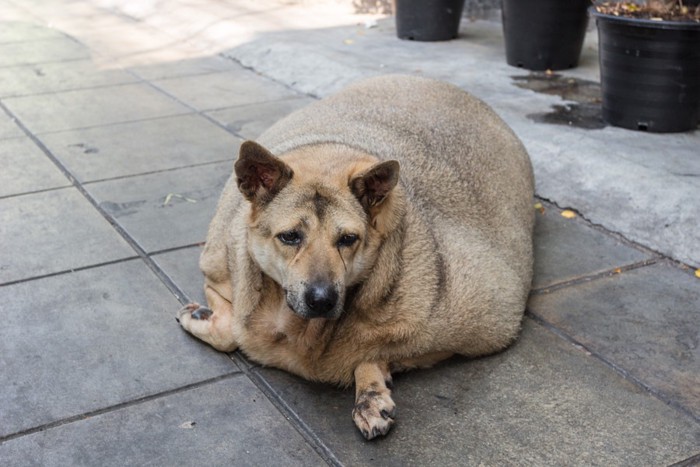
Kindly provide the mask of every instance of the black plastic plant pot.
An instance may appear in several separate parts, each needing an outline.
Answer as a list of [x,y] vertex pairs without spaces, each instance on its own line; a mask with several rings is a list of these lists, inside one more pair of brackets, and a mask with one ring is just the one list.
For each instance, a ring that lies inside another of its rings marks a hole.
[[502,0],[502,19],[505,41],[507,63],[512,66],[535,70],[559,70],[577,67],[585,35],[588,18],[587,11],[591,0]]
[[602,98],[602,114],[605,121],[612,125],[629,129],[661,133],[689,131],[697,128],[700,111],[700,22],[659,21],[620,17],[602,14],[591,8],[591,13],[596,19],[599,36],[599,52]]
[[444,41],[453,39],[457,37],[462,12],[465,0],[395,0],[395,15],[397,31],[397,35],[400,39],[422,41]]

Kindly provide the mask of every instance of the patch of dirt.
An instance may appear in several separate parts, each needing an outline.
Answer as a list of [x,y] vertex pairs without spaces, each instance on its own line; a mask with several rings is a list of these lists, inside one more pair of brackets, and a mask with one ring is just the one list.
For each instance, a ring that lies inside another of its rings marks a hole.
[[598,12],[611,15],[643,19],[663,21],[681,21],[700,22],[700,4],[696,1],[670,0],[650,0],[640,3],[623,1],[603,2],[596,2],[595,7]]

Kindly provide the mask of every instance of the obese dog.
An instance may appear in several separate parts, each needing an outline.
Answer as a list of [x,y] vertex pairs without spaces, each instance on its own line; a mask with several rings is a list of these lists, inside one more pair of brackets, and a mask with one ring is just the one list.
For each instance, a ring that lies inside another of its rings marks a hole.
[[481,356],[504,349],[517,336],[532,279],[533,177],[529,156],[516,136],[488,106],[451,84],[417,77],[387,76],[362,81],[331,97],[315,103],[279,121],[256,141],[243,143],[231,177],[223,191],[200,259],[208,307],[190,303],[177,314],[182,328],[221,351],[242,350],[251,360],[291,372],[311,380],[344,385],[356,384],[356,402],[351,417],[367,440],[387,433],[394,422],[395,408],[389,387],[392,372],[431,365],[454,354]]

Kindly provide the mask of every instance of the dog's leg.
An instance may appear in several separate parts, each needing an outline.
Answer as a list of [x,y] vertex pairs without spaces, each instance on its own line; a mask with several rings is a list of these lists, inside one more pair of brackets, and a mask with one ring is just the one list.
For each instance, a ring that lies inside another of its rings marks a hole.
[[405,359],[397,362],[392,362],[390,366],[390,371],[394,373],[407,371],[412,369],[421,368],[429,368],[441,361],[448,359],[455,354],[451,352],[436,352],[417,357]]
[[352,414],[354,422],[367,440],[371,439],[379,435],[385,435],[394,423],[395,405],[391,397],[391,391],[387,388],[387,383],[391,384],[391,376],[389,371],[388,364],[362,363],[354,371],[356,390],[356,402]]
[[238,346],[234,339],[232,331],[232,304],[211,287],[207,285],[204,290],[209,308],[203,307],[196,303],[188,304],[179,311],[177,319],[183,329],[220,351],[229,352],[236,350]]

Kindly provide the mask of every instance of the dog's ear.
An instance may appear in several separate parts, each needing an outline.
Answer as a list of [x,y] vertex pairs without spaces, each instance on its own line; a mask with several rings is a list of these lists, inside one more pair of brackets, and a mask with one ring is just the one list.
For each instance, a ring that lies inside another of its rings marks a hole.
[[349,185],[352,192],[357,198],[365,210],[369,212],[375,207],[380,205],[391,191],[397,184],[399,177],[399,163],[394,160],[389,160],[375,165],[366,171],[351,179]]
[[264,204],[271,201],[273,197],[283,189],[293,176],[293,172],[290,167],[258,143],[251,141],[245,141],[240,148],[239,157],[234,166],[239,190],[249,201]]

